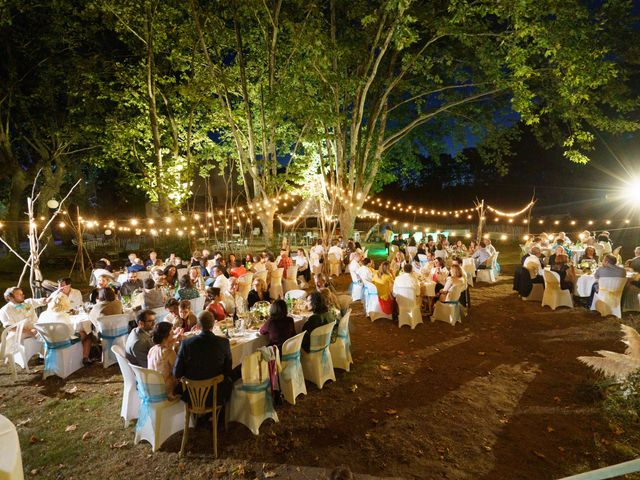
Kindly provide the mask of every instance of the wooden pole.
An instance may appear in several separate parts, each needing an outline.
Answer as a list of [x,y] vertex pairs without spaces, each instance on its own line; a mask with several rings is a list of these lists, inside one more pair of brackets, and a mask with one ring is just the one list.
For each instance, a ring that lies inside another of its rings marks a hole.
[[484,199],[482,199],[481,202],[477,203],[476,202],[476,206],[478,211],[479,220],[478,224],[477,241],[478,242],[482,239],[482,235],[483,227],[485,220],[485,212]]

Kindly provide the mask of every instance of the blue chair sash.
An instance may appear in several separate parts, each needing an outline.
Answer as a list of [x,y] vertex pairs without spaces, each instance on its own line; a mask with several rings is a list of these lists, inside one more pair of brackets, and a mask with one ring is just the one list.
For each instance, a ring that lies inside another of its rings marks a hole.
[[264,392],[265,398],[265,408],[267,413],[270,414],[274,411],[273,405],[273,401],[271,393],[271,381],[268,377],[263,383],[259,384],[248,384],[242,383],[240,389],[243,391],[251,393],[257,393]]
[[282,355],[281,360],[283,362],[288,362],[285,366],[281,373],[282,377],[286,380],[289,381],[293,380],[294,374],[296,377],[299,372],[299,368],[301,355],[300,349],[296,352]]
[[325,345],[318,348],[312,349],[309,350],[309,353],[315,353],[322,352],[322,366],[326,366],[328,358],[328,352],[330,343],[330,339],[331,337],[329,336]]
[[351,345],[350,336],[347,330],[343,332],[338,332],[337,338],[341,338],[344,342],[347,355],[351,355]]
[[73,337],[64,341],[56,342],[51,342],[45,341],[46,350],[45,355],[45,365],[44,369],[45,373],[55,372],[58,368],[57,361],[57,356],[55,350],[67,348],[76,343],[80,341],[80,338]]
[[105,343],[105,356],[111,356],[112,354],[111,349],[116,339],[128,335],[128,325],[124,325],[119,327],[108,329],[106,329],[101,332],[101,336]]
[[139,414],[136,426],[136,431],[140,430],[146,423],[150,415],[150,405],[154,403],[160,403],[168,399],[165,384],[145,384],[144,388],[138,381],[136,386],[141,402]]

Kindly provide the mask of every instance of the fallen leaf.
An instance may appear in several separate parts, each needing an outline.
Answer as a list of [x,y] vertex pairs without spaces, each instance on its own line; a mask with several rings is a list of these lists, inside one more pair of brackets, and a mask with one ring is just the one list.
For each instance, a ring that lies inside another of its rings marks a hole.
[[485,451],[492,451],[492,447],[488,445],[484,445],[483,447]]
[[32,444],[34,444],[40,441],[40,440],[37,436],[33,435],[31,435],[29,439],[29,443]]
[[27,424],[31,422],[31,418],[27,418],[27,419],[17,422],[15,426],[18,427],[20,427]]
[[110,445],[111,448],[115,449],[119,449],[124,447],[128,445],[129,443],[129,441],[121,441]]
[[391,368],[383,364],[380,364],[379,367],[382,370],[386,371],[390,371],[391,369]]
[[224,466],[218,466],[214,472],[214,473],[217,478],[220,478],[226,476],[228,472],[227,468]]
[[503,418],[499,419],[499,421],[501,424],[507,424],[509,423],[509,419],[507,418]]
[[485,356],[486,354],[487,353],[482,351],[477,353],[479,354],[477,355],[481,356]]
[[358,385],[357,384],[353,384],[349,389],[352,393],[355,393],[358,388]]
[[37,475],[38,471],[38,469],[32,469],[30,472],[31,475]]
[[549,426],[547,426],[547,432],[550,433],[554,432],[556,430],[553,427]]
[[233,466],[231,470],[232,477],[233,476],[244,476],[245,472],[245,468],[244,464],[238,464],[234,466]]
[[89,431],[85,432],[82,436],[82,440],[85,441],[91,437],[91,433]]
[[377,424],[380,422],[376,419],[374,418],[371,419],[372,423]]
[[560,397],[556,396],[552,399],[557,403],[560,403],[561,401]]
[[77,429],[77,425],[75,424],[71,424],[73,425],[69,425],[65,428],[65,432],[71,432],[76,430]]
[[275,475],[277,475],[275,471],[268,471],[264,472],[264,478],[272,478],[277,476]]
[[185,464],[183,462],[179,462],[178,464],[178,468],[180,471],[184,471],[185,469]]
[[620,435],[624,433],[625,431],[620,427],[616,425],[615,425],[612,431],[615,435]]
[[78,387],[76,386],[72,387],[71,389],[67,390],[67,393],[72,394],[76,393],[78,391]]
[[565,450],[566,449],[560,446],[557,447],[560,452],[564,452]]
[[393,415],[397,414],[397,410],[396,410],[392,408],[388,408],[384,410],[386,414]]
[[533,454],[542,459],[545,459],[546,458],[544,454],[534,450],[533,453]]

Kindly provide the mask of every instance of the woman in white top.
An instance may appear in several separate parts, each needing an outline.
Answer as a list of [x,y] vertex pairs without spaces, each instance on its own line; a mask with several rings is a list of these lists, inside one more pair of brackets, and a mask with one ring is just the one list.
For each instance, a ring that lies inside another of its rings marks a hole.
[[297,256],[295,258],[295,264],[298,268],[298,275],[302,275],[306,283],[310,283],[311,273],[309,263],[305,252],[303,248],[299,248],[297,252]]
[[439,257],[435,258],[434,266],[431,270],[430,275],[430,279],[436,283],[436,292],[438,292],[443,288],[449,274],[448,270],[445,266],[445,262],[443,258]]

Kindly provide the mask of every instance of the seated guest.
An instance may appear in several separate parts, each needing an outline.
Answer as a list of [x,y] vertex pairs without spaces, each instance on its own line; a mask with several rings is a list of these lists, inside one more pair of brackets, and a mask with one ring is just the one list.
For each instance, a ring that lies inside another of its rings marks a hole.
[[248,308],[252,308],[254,304],[260,301],[271,301],[270,297],[269,292],[267,288],[266,283],[263,279],[259,278],[255,278],[252,284],[252,288],[249,293],[247,298]]
[[378,298],[381,309],[384,313],[393,315],[395,303],[391,293],[393,288],[394,276],[390,269],[390,265],[388,261],[384,261],[380,265],[378,270],[374,276],[372,282],[376,286],[378,293]]
[[414,275],[412,275],[413,269],[412,264],[405,264],[405,265],[401,274],[395,278],[393,285],[393,295],[397,296],[400,288],[406,289],[404,288],[412,289],[414,292],[414,297],[420,297],[421,290],[420,285],[418,281]]
[[443,288],[449,273],[445,265],[444,259],[440,257],[436,257],[434,261],[434,265],[431,270],[429,276],[430,280],[436,283],[435,288],[436,293],[440,291]]
[[58,280],[58,291],[63,294],[67,296],[71,305],[71,309],[79,309],[83,304],[82,294],[81,294],[80,290],[74,289],[71,285],[72,281],[70,277],[63,277]]
[[331,243],[331,246],[328,251],[328,255],[334,255],[338,260],[338,261],[342,262],[343,258],[343,252],[342,248],[338,245],[338,240],[334,239]]
[[406,258],[404,253],[397,251],[389,264],[391,273],[395,275],[399,273],[406,262]]
[[270,305],[269,317],[260,330],[260,335],[269,335],[269,345],[276,345],[280,351],[283,343],[296,335],[293,320],[288,314],[286,301],[279,299]]
[[150,276],[144,280],[143,285],[143,308],[147,309],[151,309],[163,307],[165,304],[165,299],[163,293],[160,289],[156,287],[154,280]]
[[615,256],[611,254],[604,255],[602,266],[597,269],[594,274],[595,282],[593,286],[588,305],[591,306],[594,296],[599,290],[599,285],[598,283],[600,278],[626,278],[626,273],[625,269],[617,264],[617,260]]
[[491,255],[486,248],[485,240],[483,239],[478,242],[478,247],[471,257],[475,260],[474,261],[477,269],[487,269],[486,261],[490,259]]
[[133,252],[128,254],[128,260],[125,264],[126,269],[127,268],[133,265],[138,257],[137,258],[137,254]]
[[180,278],[179,287],[175,294],[175,298],[179,300],[188,300],[197,298],[200,296],[200,292],[194,287],[190,277],[187,273]]
[[177,266],[169,264],[164,270],[165,280],[166,284],[170,287],[173,288],[177,285],[178,279]]
[[23,330],[23,336],[35,336],[36,332],[33,327],[37,320],[36,308],[40,307],[46,304],[50,301],[50,297],[41,299],[26,299],[22,289],[19,287],[8,287],[4,293],[4,298],[7,303],[0,309],[0,321],[5,329],[15,328],[17,324],[24,320],[26,320]]
[[[446,280],[443,288],[439,292],[439,296],[438,300],[442,302],[449,301],[458,301],[460,295],[468,287],[464,277],[463,269],[458,265],[453,264],[451,267],[450,276]],[[456,289],[457,293],[456,298],[452,295],[454,287],[461,287]]]
[[438,258],[447,259],[448,257],[448,253],[442,243],[437,243],[435,249],[434,253],[434,257]]
[[151,332],[155,325],[155,313],[150,310],[142,310],[137,313],[136,317],[137,327],[130,332],[125,345],[125,352],[127,360],[134,365],[146,368],[148,367],[147,359],[149,351],[153,345],[153,341],[151,336]]
[[[40,315],[37,322],[39,324],[54,322],[60,322],[68,325],[68,335],[70,339],[76,339],[76,330],[69,314],[72,307],[69,297],[63,294],[54,296],[52,300],[49,302],[47,310]],[[92,343],[91,335],[87,335],[85,331],[81,329],[79,335],[82,343],[83,357],[83,365],[87,366],[91,363],[89,356]]]
[[298,268],[297,267],[297,272],[298,276],[303,276],[304,280],[308,285],[311,279],[311,271],[309,263],[304,249],[299,247],[295,260],[295,264]]
[[585,230],[585,231],[580,234],[579,237],[581,240],[583,245],[588,246],[595,246],[597,242],[596,243],[596,239],[592,236],[591,236],[590,232]]
[[247,273],[247,269],[244,266],[240,260],[235,260],[233,266],[229,271],[230,276],[235,277],[236,279],[243,275]]
[[493,246],[490,238],[485,238],[487,239],[484,239],[485,248],[489,254],[491,256],[492,256],[497,253],[497,251],[494,246]]
[[358,271],[360,267],[361,258],[361,254],[357,252],[353,252],[350,256],[350,261],[348,267],[349,272],[353,274],[357,275]]
[[324,287],[317,290],[322,296],[325,304],[329,310],[335,320],[339,320],[341,318],[342,312],[341,306],[338,298],[333,291],[328,288]]
[[461,240],[458,240],[455,245],[455,251],[459,253],[460,254],[466,253],[468,251],[467,248]]
[[257,273],[262,271],[266,271],[266,259],[263,255],[257,255],[252,258],[254,259],[253,260],[251,270],[252,272]]
[[216,321],[224,320],[227,317],[223,302],[222,301],[222,296],[219,288],[213,287],[209,287],[207,290],[207,297],[211,300],[206,309],[213,314]]
[[134,259],[133,264],[127,268],[128,273],[129,272],[136,272],[145,271],[146,269],[141,259],[138,258]]
[[640,273],[640,246],[639,246],[635,248],[634,253],[634,258],[630,259],[625,262],[625,267],[629,268],[635,272]]
[[91,310],[89,314],[90,319],[95,323],[99,317],[110,315],[118,315],[124,313],[124,309],[122,303],[117,299],[114,291],[109,287],[99,289],[96,303]]
[[583,254],[578,263],[582,264],[583,262],[591,264],[591,268],[596,268],[598,261],[598,257],[597,257],[595,248],[592,246],[587,246]]
[[173,371],[177,357],[173,348],[175,340],[172,334],[172,325],[167,322],[163,321],[156,324],[151,333],[153,345],[149,350],[147,356],[147,368],[161,373],[164,379],[167,393],[169,399],[173,399],[173,392],[178,382],[173,375]]
[[195,315],[191,309],[191,302],[188,300],[183,300],[179,302],[178,315],[177,319],[175,319],[172,325],[175,330],[182,329],[183,332],[187,332],[191,330],[197,323],[197,319]]
[[176,257],[175,253],[171,253],[169,257],[164,262],[166,266],[168,266],[172,265],[178,267],[176,266],[181,266],[181,262],[179,258],[177,257]]
[[542,275],[543,268],[541,260],[541,251],[539,247],[535,246],[531,248],[530,254],[525,260],[523,266],[529,273],[532,283],[544,283]]
[[561,289],[573,291],[574,286],[576,282],[576,278],[575,271],[573,266],[569,267],[569,258],[565,253],[555,255],[554,262],[551,266],[551,271],[558,273],[560,280]]
[[189,276],[194,288],[198,290],[199,293],[204,293],[205,289],[205,281],[202,275],[201,270],[198,266],[190,267],[189,272]]
[[156,266],[151,268],[150,272],[150,276],[154,281],[156,287],[168,287],[166,282],[166,278],[164,273],[164,269],[161,267]]
[[362,260],[362,264],[357,271],[358,275],[362,281],[372,282],[374,273],[374,265],[371,259],[367,257]]
[[112,282],[112,277],[105,275],[100,275],[97,280],[96,287],[92,291],[90,295],[90,302],[95,304],[97,302],[97,298],[98,294],[101,289],[110,288],[115,292],[112,285],[111,280]]
[[106,258],[102,258],[96,262],[94,266],[95,266],[95,269],[103,269],[111,273],[113,272],[113,266],[112,266],[110,261]]
[[276,261],[277,268],[283,268],[283,279],[287,279],[287,269],[293,266],[294,264],[293,260],[289,257],[288,249],[284,248],[280,250],[280,255]]
[[[213,315],[207,311],[202,311],[198,317],[198,325],[200,329],[200,333],[186,339],[181,343],[174,369],[174,377],[179,381],[182,377],[193,380],[206,380],[222,374],[226,379],[218,386],[217,396],[220,404],[225,403],[230,397],[232,382],[232,360],[229,340],[225,338],[214,335],[212,331],[214,324]],[[182,394],[183,400],[188,402],[188,395],[185,390]],[[208,403],[212,403],[213,394]]]
[[228,279],[226,278],[220,265],[215,265],[212,269],[212,278],[208,279],[206,283],[208,286],[212,286],[216,288],[220,289],[221,293],[223,296],[227,294],[231,291],[231,285]]
[[612,253],[612,245],[609,232],[607,231],[603,231],[597,238],[597,243],[603,247],[603,254],[607,254]]
[[125,296],[130,297],[138,290],[143,290],[143,283],[138,277],[137,271],[128,271],[127,279],[122,285],[119,292],[121,297]]
[[302,344],[302,349],[309,354],[310,351],[310,334],[317,328],[327,324],[335,320],[334,315],[329,310],[320,292],[314,291],[309,296],[309,303],[313,313],[305,323],[302,329],[305,333]]
[[557,246],[556,246],[553,254],[549,256],[548,261],[546,262],[549,266],[553,267],[555,263],[556,259],[557,256],[562,255],[566,255],[564,248],[560,245],[559,245]]
[[179,308],[180,302],[174,298],[169,298],[164,305],[165,309],[168,313],[163,321],[168,322],[175,326],[177,324],[179,329],[182,324],[179,314]]
[[150,268],[155,266],[159,266],[161,262],[158,260],[156,251],[154,250],[153,250],[149,253],[149,257],[144,263],[145,268],[150,269]]

